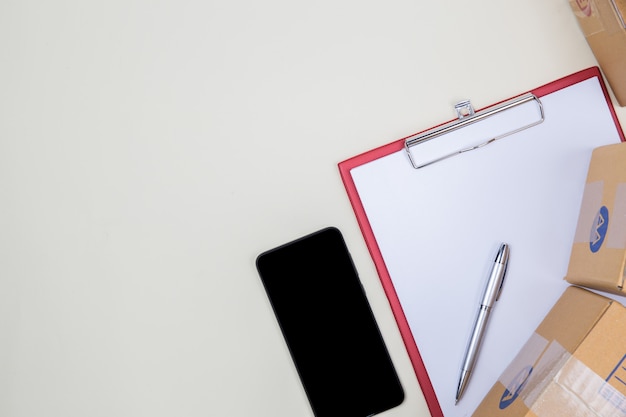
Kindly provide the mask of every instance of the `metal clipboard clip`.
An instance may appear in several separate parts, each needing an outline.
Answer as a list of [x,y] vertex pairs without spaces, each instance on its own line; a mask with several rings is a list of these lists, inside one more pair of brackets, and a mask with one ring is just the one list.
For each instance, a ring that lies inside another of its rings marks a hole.
[[[477,112],[476,113],[469,100],[458,103],[455,107],[457,120],[405,139],[405,149],[413,168],[419,169],[451,157],[486,146],[502,138],[512,135],[540,124],[545,120],[543,106],[540,100],[531,92]],[[427,146],[432,139],[451,133],[465,127],[492,117],[497,116],[492,119],[489,133],[481,138],[469,139],[469,145],[462,135],[450,135],[456,137],[444,144],[444,149],[435,151]],[[516,127],[502,131],[502,125]],[[418,152],[411,149],[418,145],[421,145]]]

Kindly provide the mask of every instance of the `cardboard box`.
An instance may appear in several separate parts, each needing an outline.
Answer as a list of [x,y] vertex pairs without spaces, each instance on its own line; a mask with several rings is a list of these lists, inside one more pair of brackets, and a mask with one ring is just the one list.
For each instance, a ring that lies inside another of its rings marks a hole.
[[618,102],[621,106],[626,106],[626,0],[570,0],[570,5],[587,40],[605,76],[615,95]]
[[624,286],[626,262],[626,142],[597,148],[593,150],[589,168],[567,273],[565,279],[570,283],[617,294],[626,295]]
[[626,308],[615,301],[579,287],[572,286],[568,288],[554,306],[516,357],[489,392],[472,416],[479,417],[520,417],[625,416],[626,410]]

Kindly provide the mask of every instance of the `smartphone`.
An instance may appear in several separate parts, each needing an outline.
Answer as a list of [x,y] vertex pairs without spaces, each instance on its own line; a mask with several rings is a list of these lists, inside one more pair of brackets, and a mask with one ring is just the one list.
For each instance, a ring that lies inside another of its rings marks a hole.
[[374,317],[343,237],[337,228],[329,227],[258,255],[256,263],[259,274],[313,410],[316,417],[369,417],[401,404],[404,398],[404,392]]

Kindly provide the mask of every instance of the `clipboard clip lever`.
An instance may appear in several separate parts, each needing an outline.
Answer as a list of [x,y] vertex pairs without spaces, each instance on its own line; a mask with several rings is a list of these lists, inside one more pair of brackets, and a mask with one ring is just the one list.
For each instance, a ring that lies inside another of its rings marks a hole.
[[[545,120],[545,116],[542,103],[534,94],[528,93],[482,110],[476,113],[469,99],[455,104],[457,119],[443,125],[405,139],[405,149],[413,168],[420,169],[453,156],[481,148],[494,142],[499,139],[512,135],[540,124]],[[493,122],[486,129],[487,133],[487,139],[475,136],[469,140],[474,142],[467,145],[467,139],[460,135],[451,135],[443,146],[443,150],[433,151],[431,146],[423,146],[433,139],[453,132],[496,115],[501,115],[502,120]],[[416,153],[411,149],[418,145],[423,145],[420,149],[425,152]],[[520,124],[511,129],[507,128],[503,130],[503,125],[509,126],[519,121]],[[506,117],[502,116],[505,111],[513,111]]]
[[463,119],[467,117],[471,117],[475,115],[475,111],[472,104],[471,104],[470,100],[465,100],[460,102],[455,105],[455,109],[457,116],[459,120]]

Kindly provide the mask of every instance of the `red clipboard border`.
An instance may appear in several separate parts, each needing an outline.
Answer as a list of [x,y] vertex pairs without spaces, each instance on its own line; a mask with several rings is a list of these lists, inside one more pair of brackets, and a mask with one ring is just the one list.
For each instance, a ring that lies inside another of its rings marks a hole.
[[[389,302],[419,383],[424,395],[430,412],[433,417],[444,417],[433,387],[404,313],[370,224],[350,172],[354,168],[385,156],[403,149],[405,140],[415,134],[406,137],[348,159],[338,164],[340,174],[367,246],[375,265],[384,290]],[[624,134],[599,68],[591,67],[554,81],[529,91],[538,97],[541,97],[586,80],[597,77],[605,96],[606,102],[618,131],[622,142],[626,141]]]

